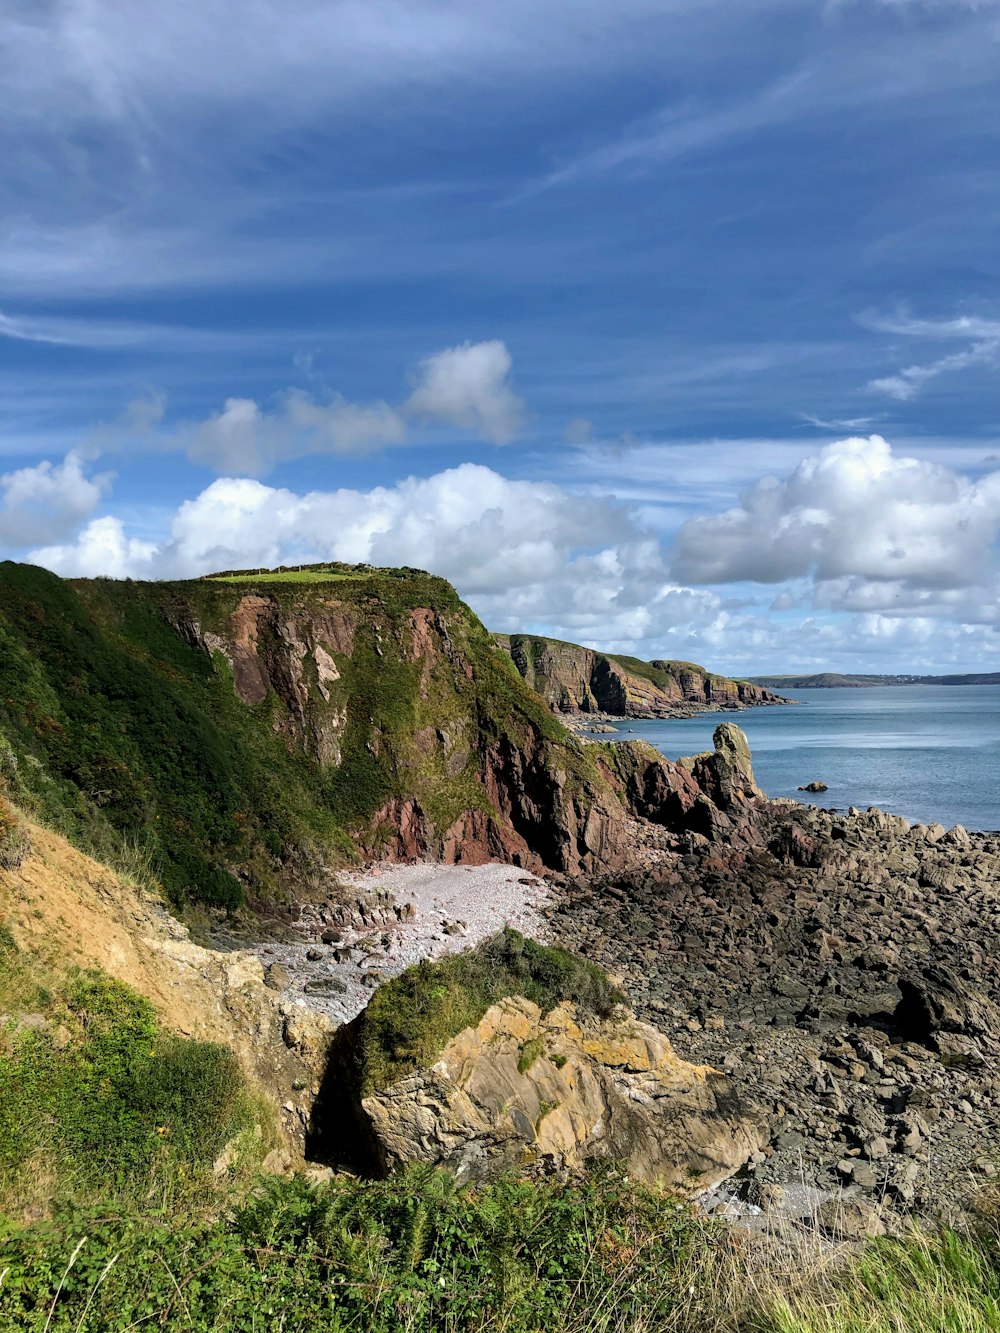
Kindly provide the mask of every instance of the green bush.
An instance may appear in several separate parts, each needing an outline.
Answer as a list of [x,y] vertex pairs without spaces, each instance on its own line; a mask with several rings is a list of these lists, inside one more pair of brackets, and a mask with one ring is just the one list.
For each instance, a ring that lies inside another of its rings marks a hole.
[[561,1001],[572,1001],[586,1011],[605,1017],[624,999],[600,968],[565,950],[541,945],[508,928],[471,950],[432,962],[424,960],[380,987],[356,1022],[361,1063],[359,1083],[362,1096],[383,1089],[413,1070],[429,1066],[453,1035],[478,1022],[491,1005],[508,996],[524,996],[547,1013]]
[[58,1333],[121,1333],[134,1326],[218,1333],[310,1333],[319,1330],[389,1333],[502,1329],[514,1333],[589,1327],[627,1329],[638,1316],[658,1328],[690,1299],[685,1272],[699,1228],[685,1209],[612,1177],[566,1185],[503,1181],[480,1189],[460,1188],[445,1174],[418,1171],[388,1182],[360,1182],[344,1176],[317,1190],[299,1181],[270,1180],[229,1220],[112,1215],[107,1210],[69,1211],[44,1224],[0,1230],[0,1319],[5,1329]]
[[122,983],[91,971],[70,981],[61,997],[35,993],[30,1000],[48,999],[47,1010],[24,1019],[8,1019],[5,1032],[0,1029],[0,1195],[12,1200],[40,1166],[55,1178],[55,1193],[98,1190],[108,1195],[143,1188],[158,1173],[190,1174],[209,1167],[224,1145],[250,1123],[250,1103],[234,1055],[223,1047],[161,1033],[151,1006]]

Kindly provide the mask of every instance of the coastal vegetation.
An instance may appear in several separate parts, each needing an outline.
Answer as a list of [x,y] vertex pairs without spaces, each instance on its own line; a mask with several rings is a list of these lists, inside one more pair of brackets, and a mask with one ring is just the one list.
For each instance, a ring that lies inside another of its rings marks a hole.
[[417,1169],[384,1182],[341,1176],[318,1186],[303,1180],[260,1177],[237,1190],[230,1181],[217,1182],[196,1196],[181,1183],[171,1200],[153,1209],[139,1200],[96,1204],[67,1200],[43,1220],[0,1219],[0,1321],[14,1333],[121,1333],[141,1326],[187,1333],[306,1333],[317,1328],[367,1333],[653,1333],[994,1333],[1000,1309],[1000,1255],[994,1223],[984,1220],[970,1230],[921,1233],[869,1242],[849,1255],[793,1246],[789,1236],[764,1240],[736,1232],[609,1170],[573,1182],[502,1179],[488,1185],[460,1186],[446,1173]]
[[466,1028],[477,1024],[492,1004],[508,996],[520,996],[532,1001],[546,1014],[561,1001],[570,1001],[589,1013],[605,1016],[624,998],[599,967],[562,949],[540,945],[509,928],[475,948],[431,962],[426,959],[380,987],[357,1021],[356,1047],[361,1059],[358,1082],[362,1096],[383,1090],[411,1071],[429,1066],[451,1038]]
[[[393,799],[419,799],[431,823],[444,829],[466,809],[495,814],[478,778],[482,749],[503,736],[521,740],[533,733],[562,751],[561,766],[579,783],[594,779],[593,766],[517,674],[449,584],[418,571],[342,568],[219,577],[176,584],[62,580],[39,568],[5,562],[0,571],[0,772],[14,801],[112,866],[126,862],[165,888],[174,905],[198,904],[233,909],[246,899],[262,902],[315,882],[324,865],[348,865],[358,857],[358,839],[378,840],[375,813]],[[243,600],[264,588],[278,618],[326,614],[331,584],[336,586],[336,611],[350,627],[350,651],[331,649],[325,695],[312,676],[295,685],[288,674],[298,646],[282,644],[269,621],[258,647],[280,684],[266,679],[258,698],[241,698],[225,655],[208,649],[204,635],[231,636],[230,618]],[[416,607],[440,618],[453,656],[426,663],[413,657],[410,618]],[[441,742],[429,750],[421,738],[434,729],[455,739],[447,755]],[[312,738],[329,733],[337,762],[317,752]]]
[[[542,1160],[466,1185],[423,1165],[378,1181],[313,1167],[287,1152],[292,1121],[302,1135],[315,1088],[305,1053],[312,1035],[262,978],[232,982],[235,1005],[205,1041],[194,1007],[223,992],[191,963],[197,951],[154,899],[162,886],[175,910],[224,909],[312,892],[321,903],[338,869],[386,847],[416,810],[431,832],[488,819],[512,841],[476,849],[522,857],[578,805],[571,845],[647,764],[643,801],[673,812],[653,750],[578,744],[446,582],[416,571],[343,566],[240,573],[170,584],[60,580],[42,570],[6,565],[0,572],[0,872],[9,891],[0,931],[0,1328],[29,1333],[119,1333],[145,1327],[200,1333],[327,1329],[398,1333],[654,1333],[980,1333],[1000,1327],[1000,1258],[995,1201],[980,1190],[980,1210],[955,1229],[912,1229],[901,1175],[891,1208],[866,1214],[891,1234],[851,1240],[821,1217],[809,1227],[778,1213],[760,1235],[702,1215],[664,1190],[639,1184],[614,1163],[549,1175]],[[714,861],[709,880],[695,854],[639,869],[639,879],[567,883],[552,921],[588,958],[533,942],[512,930],[379,985],[352,1032],[362,1095],[379,1093],[432,1064],[444,1047],[499,1000],[520,995],[546,1012],[563,999],[601,1018],[623,998],[595,959],[626,975],[630,995],[670,1008],[707,1068],[773,1038],[781,1102],[812,1106],[813,1046],[793,1060],[779,1045],[820,958],[857,1028],[868,996],[885,1042],[822,1050],[824,1097],[851,1093],[829,1134],[855,1134],[875,1096],[902,1097],[913,1073],[950,1107],[968,1092],[967,1068],[935,1061],[934,1048],[972,1059],[992,1041],[991,1015],[964,974],[924,978],[926,1004],[948,1005],[948,1031],[886,1032],[895,981],[873,925],[864,951],[846,948],[861,918],[823,858],[835,845],[833,816],[817,811],[775,832],[755,810],[740,831],[752,854],[700,835]],[[981,879],[966,834],[892,829],[878,813],[836,824],[866,885],[877,883],[865,855],[908,885],[892,902],[925,904],[939,882],[951,907],[986,919],[965,879]],[[945,1133],[945,1119],[919,1120],[920,1103],[884,1118],[885,1150],[896,1167]],[[698,667],[605,656],[636,701],[635,681],[665,693]],[[515,1049],[517,1074],[566,1066],[530,1034]],[[100,947],[112,971],[120,947],[139,991],[73,950]],[[801,875],[824,875],[830,910],[810,882],[796,886],[775,857],[799,858]],[[118,872],[61,853],[53,828]],[[963,927],[947,931],[984,976],[992,963],[969,947]],[[548,672],[553,643],[528,636],[535,666]],[[543,1100],[533,1127],[556,1125],[561,1108]],[[783,1152],[831,1155],[792,1133]],[[708,682],[738,701],[740,684],[703,673]],[[701,942],[730,910],[734,929]],[[801,948],[783,912],[806,922]],[[973,1092],[966,1124],[989,1107]],[[857,1181],[869,1159],[844,1159]],[[731,984],[736,1012],[720,1022]],[[736,807],[717,826],[731,836]],[[175,1004],[186,985],[192,1009]]]

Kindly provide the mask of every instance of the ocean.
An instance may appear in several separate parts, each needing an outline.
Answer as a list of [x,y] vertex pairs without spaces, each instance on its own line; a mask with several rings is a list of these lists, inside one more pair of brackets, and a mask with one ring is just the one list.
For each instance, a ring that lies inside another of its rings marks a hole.
[[[707,713],[688,720],[634,721],[618,724],[621,739],[643,738],[671,758],[712,749],[712,733],[721,720],[736,722],[749,738],[757,782],[770,797],[789,797],[839,809],[874,806],[919,822],[961,823],[971,830],[1000,830],[1000,685],[980,686],[918,686],[786,691],[785,696],[799,700],[798,706],[757,708],[738,713]],[[799,793],[798,787],[814,780],[826,782],[829,790],[820,794]]]

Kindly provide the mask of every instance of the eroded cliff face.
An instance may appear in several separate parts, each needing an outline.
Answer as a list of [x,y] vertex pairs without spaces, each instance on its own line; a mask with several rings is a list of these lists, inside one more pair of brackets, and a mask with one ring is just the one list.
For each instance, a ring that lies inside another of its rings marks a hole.
[[512,997],[492,1006],[476,1026],[467,1028],[449,1042],[431,1068],[415,1072],[361,1103],[379,1169],[387,1173],[416,1161],[443,1166],[463,1178],[482,1178],[531,1165],[564,1171],[601,1158],[620,1163],[637,1179],[688,1194],[715,1185],[739,1169],[760,1146],[765,1132],[749,1104],[740,1103],[724,1075],[680,1059],[662,1034],[621,1007],[606,1020],[580,1014],[572,1004],[562,1002],[546,1014],[528,999]]
[[334,1028],[330,1020],[272,989],[260,960],[252,951],[220,952],[197,945],[157,899],[103,865],[77,851],[53,831],[25,821],[30,847],[17,867],[0,870],[0,917],[20,947],[43,958],[51,967],[96,967],[123,981],[150,1001],[167,1029],[189,1038],[220,1043],[234,1051],[251,1085],[272,1104],[288,1153],[301,1159],[313,1101],[321,1081]]
[[615,716],[685,716],[702,709],[735,709],[784,702],[781,697],[761,686],[712,674],[696,664],[658,659],[648,662],[600,653],[586,647],[530,635],[496,635],[497,641],[511,656],[524,680],[558,712],[569,715],[603,713]]
[[473,863],[496,859],[538,870],[590,873],[642,863],[677,833],[719,829],[721,808],[701,791],[701,775],[684,773],[646,747],[584,745],[563,726],[448,583],[418,571],[345,566],[163,583],[61,580],[46,571],[7,563],[0,573],[0,749],[9,756],[13,799],[67,829],[76,844],[106,860],[138,845],[154,864],[172,902],[231,907],[327,897],[342,866],[373,857]]
[[648,746],[583,747],[554,721],[463,604],[392,607],[373,599],[360,603],[343,598],[335,585],[277,594],[232,589],[231,604],[220,613],[217,589],[209,618],[182,599],[167,610],[178,633],[230,672],[237,696],[252,710],[270,709],[270,727],[329,773],[330,791],[347,805],[352,835],[366,855],[402,860],[426,858],[471,865],[498,859],[531,869],[577,873],[628,866],[663,844],[664,830],[694,829],[708,833],[722,822],[725,803],[714,804],[704,791],[707,771],[696,775],[668,762]]

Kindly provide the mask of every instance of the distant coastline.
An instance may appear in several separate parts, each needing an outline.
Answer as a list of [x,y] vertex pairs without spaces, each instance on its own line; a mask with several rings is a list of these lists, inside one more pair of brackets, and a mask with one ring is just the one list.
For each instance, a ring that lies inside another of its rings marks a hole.
[[907,674],[887,675],[848,674],[824,672],[807,675],[761,675],[747,678],[754,684],[774,689],[813,689],[858,688],[885,686],[924,686],[929,685],[952,686],[977,685],[1000,685],[1000,672],[939,675],[911,675]]

